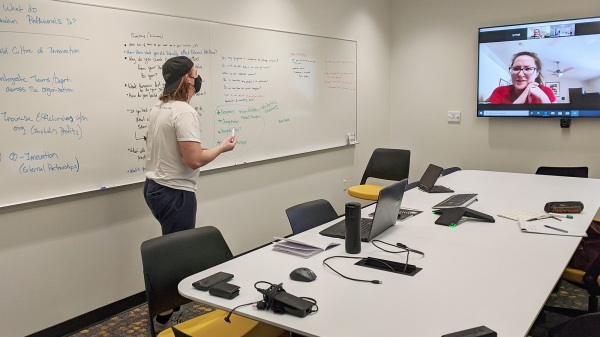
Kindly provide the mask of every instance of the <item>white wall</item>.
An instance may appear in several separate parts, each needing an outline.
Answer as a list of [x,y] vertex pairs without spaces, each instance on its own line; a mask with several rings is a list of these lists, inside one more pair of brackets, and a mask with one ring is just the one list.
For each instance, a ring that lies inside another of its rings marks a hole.
[[500,79],[504,79],[507,83],[512,81],[511,77],[507,70],[505,65],[501,63],[497,56],[493,53],[485,45],[480,48],[479,67],[481,69],[486,69],[486,71],[479,74],[478,102],[486,101],[490,97],[492,93],[500,84]]
[[[358,139],[361,143],[354,147],[303,155],[235,168],[212,171],[203,175],[199,181],[197,226],[214,225],[222,231],[235,255],[270,241],[274,235],[287,235],[291,232],[284,210],[297,203],[325,197],[342,213],[344,203],[352,200],[343,189],[342,180],[347,179],[349,184],[358,183],[373,148],[389,146],[390,103],[391,5],[390,0],[208,0],[152,1],[138,0],[125,2],[118,0],[84,0],[87,3],[197,18],[256,27],[357,40]],[[21,336],[38,331],[144,290],[139,249],[141,242],[160,235],[159,225],[152,217],[143,200],[141,184],[4,208],[0,210],[0,322],[3,337]]]
[[[600,178],[600,144],[599,139],[600,119],[574,120],[570,129],[561,129],[557,119],[493,119],[476,117],[478,28],[492,26],[595,16],[600,16],[600,8],[595,0],[576,0],[566,3],[560,0],[505,1],[483,0],[476,1],[468,0],[438,1],[430,0],[412,1],[393,1],[391,101],[391,146],[412,150],[410,180],[418,179],[430,162],[443,167],[457,166],[468,169],[496,170],[513,172],[534,173],[538,166],[589,166],[591,177]],[[462,120],[460,124],[447,123],[448,110],[461,110]]]
[[598,77],[586,82],[585,86],[586,90],[586,92],[600,92],[600,77]]

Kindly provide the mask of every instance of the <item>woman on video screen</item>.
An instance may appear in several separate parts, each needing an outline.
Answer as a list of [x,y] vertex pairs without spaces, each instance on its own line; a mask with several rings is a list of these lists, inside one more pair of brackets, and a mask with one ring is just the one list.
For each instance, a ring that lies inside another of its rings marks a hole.
[[542,64],[536,53],[523,51],[518,53],[513,56],[511,66],[509,69],[512,81],[512,85],[498,87],[492,93],[489,99],[489,103],[494,104],[531,104],[554,103],[556,98],[552,90],[542,84]]

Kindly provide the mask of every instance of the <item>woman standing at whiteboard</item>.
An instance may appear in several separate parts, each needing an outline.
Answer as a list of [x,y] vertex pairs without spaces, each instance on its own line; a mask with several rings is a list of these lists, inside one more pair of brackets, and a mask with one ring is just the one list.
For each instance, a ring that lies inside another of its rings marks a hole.
[[[144,197],[153,215],[160,223],[163,235],[175,232],[195,228],[197,203],[196,198],[196,181],[199,175],[199,168],[209,163],[222,153],[232,150],[236,144],[236,136],[230,136],[218,146],[211,149],[201,148],[201,125],[200,116],[189,103],[192,97],[200,90],[202,81],[192,61],[184,56],[179,56],[167,60],[163,66],[162,71],[165,82],[165,87],[159,101],[150,112],[146,148],[146,179],[144,187]],[[157,315],[154,324],[157,332],[178,323],[180,309],[176,308]]]

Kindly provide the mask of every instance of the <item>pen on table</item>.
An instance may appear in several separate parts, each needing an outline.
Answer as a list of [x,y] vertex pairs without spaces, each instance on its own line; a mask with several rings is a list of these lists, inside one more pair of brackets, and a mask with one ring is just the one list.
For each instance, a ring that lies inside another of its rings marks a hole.
[[548,214],[550,213],[543,215],[530,219],[526,220],[529,221],[541,220],[544,219],[551,218],[555,219],[559,221],[563,221],[557,217],[556,217],[552,214]]
[[559,231],[564,233],[568,233],[568,231],[566,230],[554,227],[548,225],[544,225],[544,227]]
[[562,218],[573,219],[573,216],[571,215],[560,214],[554,213],[549,213],[549,215],[553,217]]

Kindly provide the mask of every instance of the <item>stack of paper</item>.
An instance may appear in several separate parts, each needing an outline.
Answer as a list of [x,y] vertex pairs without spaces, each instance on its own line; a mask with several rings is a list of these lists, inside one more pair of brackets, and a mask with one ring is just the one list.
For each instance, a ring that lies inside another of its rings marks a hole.
[[281,241],[274,243],[272,250],[299,256],[304,258],[308,258],[332,247],[339,245],[339,243],[333,242],[332,243],[331,238],[314,233],[303,233],[287,238],[273,237]]
[[584,232],[580,232],[576,230],[572,229],[568,229],[568,227],[563,224],[558,224],[552,223],[551,225],[542,221],[527,221],[523,218],[519,217],[517,220],[520,228],[522,232],[529,233],[533,233],[554,235],[573,236],[585,237],[588,235]]

